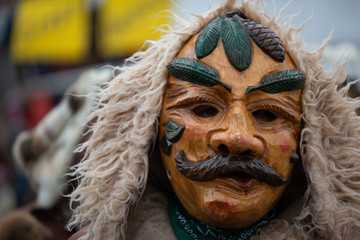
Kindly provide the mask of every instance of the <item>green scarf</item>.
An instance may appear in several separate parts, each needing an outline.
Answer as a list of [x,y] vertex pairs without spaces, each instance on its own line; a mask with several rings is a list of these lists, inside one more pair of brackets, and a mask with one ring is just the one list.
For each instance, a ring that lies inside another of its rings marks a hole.
[[256,232],[260,228],[266,225],[275,217],[276,213],[275,209],[270,210],[264,217],[255,223],[248,227],[241,229],[223,229],[211,226],[205,223],[194,218],[188,214],[181,204],[178,199],[173,199],[170,204],[170,221],[175,234],[179,240],[247,240],[251,238]]

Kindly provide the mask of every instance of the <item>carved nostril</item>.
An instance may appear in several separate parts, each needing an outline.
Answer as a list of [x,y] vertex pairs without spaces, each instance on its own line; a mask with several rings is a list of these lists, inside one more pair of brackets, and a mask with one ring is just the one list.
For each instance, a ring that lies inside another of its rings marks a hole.
[[242,151],[241,155],[248,156],[254,156],[254,152],[250,150],[247,150],[243,152]]
[[228,155],[229,154],[229,150],[227,146],[224,144],[220,144],[218,147],[219,152],[223,155]]

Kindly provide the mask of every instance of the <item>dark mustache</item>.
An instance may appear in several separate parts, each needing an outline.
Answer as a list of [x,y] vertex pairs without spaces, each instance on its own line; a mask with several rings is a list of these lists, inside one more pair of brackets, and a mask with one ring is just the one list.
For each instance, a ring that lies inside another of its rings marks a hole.
[[182,149],[175,154],[175,158],[177,169],[186,177],[194,181],[211,181],[221,176],[241,173],[246,174],[259,181],[264,182],[272,186],[280,186],[287,183],[287,179],[281,176],[266,163],[251,155],[237,156],[228,155],[224,157],[219,153],[202,161],[196,162],[190,161],[185,153]]

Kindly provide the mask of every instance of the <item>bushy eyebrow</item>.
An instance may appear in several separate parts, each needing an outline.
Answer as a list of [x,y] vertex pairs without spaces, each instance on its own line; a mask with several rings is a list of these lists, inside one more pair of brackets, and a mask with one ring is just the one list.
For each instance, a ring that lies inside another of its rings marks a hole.
[[300,70],[296,69],[288,69],[264,76],[261,80],[257,86],[251,86],[247,87],[245,94],[250,93],[257,90],[265,91],[264,92],[273,94],[275,93],[291,91],[303,88],[305,84],[305,76]]
[[224,87],[227,91],[231,92],[231,87],[228,85],[220,81],[220,76],[216,70],[206,65],[199,62],[183,58],[176,58],[168,64],[167,68],[170,75],[171,75],[178,79],[190,82],[196,84],[204,86],[211,87],[216,85],[220,85]]

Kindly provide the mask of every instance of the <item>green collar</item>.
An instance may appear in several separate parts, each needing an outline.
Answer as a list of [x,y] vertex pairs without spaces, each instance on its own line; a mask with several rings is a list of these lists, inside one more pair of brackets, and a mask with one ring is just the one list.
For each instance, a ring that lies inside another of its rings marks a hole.
[[256,232],[260,228],[266,225],[275,217],[276,213],[275,209],[270,210],[264,217],[255,223],[248,227],[241,229],[223,229],[214,227],[207,224],[194,218],[188,214],[179,201],[179,200],[170,200],[170,221],[175,234],[179,240],[247,240],[251,238]]

